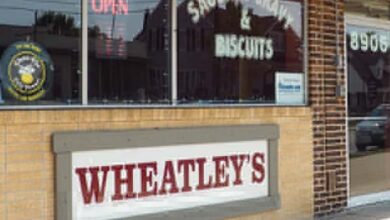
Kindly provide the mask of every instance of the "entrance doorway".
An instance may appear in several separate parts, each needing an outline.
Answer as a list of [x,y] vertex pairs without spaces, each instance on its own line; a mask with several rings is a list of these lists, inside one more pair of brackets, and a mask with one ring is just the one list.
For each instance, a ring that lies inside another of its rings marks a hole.
[[350,162],[350,196],[353,197],[387,191],[390,191],[390,22],[388,19],[372,18],[366,16],[346,15],[346,33],[347,43],[346,47],[348,88],[348,146]]

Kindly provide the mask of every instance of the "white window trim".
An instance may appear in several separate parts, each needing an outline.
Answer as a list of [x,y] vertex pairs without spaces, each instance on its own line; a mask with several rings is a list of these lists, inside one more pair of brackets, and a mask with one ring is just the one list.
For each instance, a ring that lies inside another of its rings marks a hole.
[[171,42],[170,49],[171,58],[170,62],[171,68],[171,101],[173,106],[177,106],[178,92],[178,74],[177,69],[178,71],[177,52],[177,22],[178,24],[177,17],[177,0],[171,0],[170,3],[170,15],[167,15],[171,17],[169,25],[170,37],[169,41]]
[[81,99],[83,107],[88,105],[88,48],[88,12],[89,8],[88,4],[88,0],[82,0],[82,16],[82,61],[81,82]]

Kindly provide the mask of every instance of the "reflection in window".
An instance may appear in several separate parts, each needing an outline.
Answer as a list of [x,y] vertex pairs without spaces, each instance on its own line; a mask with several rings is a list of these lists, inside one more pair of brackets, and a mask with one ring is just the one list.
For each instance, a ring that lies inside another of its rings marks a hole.
[[170,98],[169,77],[167,70],[167,56],[168,52],[167,47],[168,38],[167,33],[167,0],[155,1],[129,1],[121,0],[111,1],[89,0],[90,7],[88,28],[89,28],[89,100],[93,103],[158,103],[169,102]]
[[390,8],[390,2],[386,0],[373,0],[369,1],[359,0],[347,0],[349,1],[345,1],[345,7],[344,5],[345,11],[349,14],[353,14],[366,17],[377,18],[383,20],[389,20]]
[[[372,17],[367,21],[373,21],[371,25],[367,26],[353,25],[347,24],[348,82],[348,140],[349,142],[348,151],[350,158],[350,186],[351,196],[355,196],[390,190],[389,178],[390,144],[390,65],[389,58],[390,34],[389,30],[376,28],[377,24],[383,22],[389,18],[388,7],[372,7],[379,2],[383,5],[389,3],[383,0],[379,1],[357,1],[353,0],[355,7],[351,7],[347,8],[354,13],[359,12],[359,15],[384,17],[382,19],[372,20]],[[376,9],[374,10],[363,10],[365,9]]]
[[80,89],[79,83],[80,65],[80,19],[81,15],[80,4],[78,0],[47,0],[42,2],[33,0],[1,0],[0,5],[0,54],[2,55],[1,70],[1,77],[2,97],[6,105],[19,104],[66,104],[79,103]]
[[[178,44],[178,98],[181,103],[203,102],[212,103],[282,103],[281,100],[288,96],[293,96],[298,90],[302,97],[290,104],[303,104],[303,80],[299,81],[296,85],[277,83],[277,73],[283,73],[281,80],[288,78],[292,80],[296,78],[303,79],[303,5],[302,1],[280,1],[280,9],[286,10],[285,14],[275,14],[267,1],[225,1],[214,4],[210,0],[206,7],[193,0],[180,0],[177,8],[178,20],[178,33],[179,37]],[[284,86],[284,95],[276,94],[280,85]]]
[[390,103],[390,92],[389,88],[390,76],[389,60],[390,56],[389,49],[390,43],[390,32],[381,29],[360,27],[349,25],[347,29],[348,59],[348,71],[349,87],[348,91],[349,111],[350,116],[369,116],[373,110],[381,104],[386,103]]

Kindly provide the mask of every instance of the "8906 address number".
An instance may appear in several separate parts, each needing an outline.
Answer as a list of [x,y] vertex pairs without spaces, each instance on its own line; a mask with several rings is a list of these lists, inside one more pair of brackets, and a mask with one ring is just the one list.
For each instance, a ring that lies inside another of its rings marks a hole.
[[365,33],[351,32],[350,35],[350,48],[355,51],[360,50],[364,52],[366,52],[370,51],[375,53],[376,52],[380,52],[385,53],[388,51],[389,47],[389,38],[387,35],[371,33]]

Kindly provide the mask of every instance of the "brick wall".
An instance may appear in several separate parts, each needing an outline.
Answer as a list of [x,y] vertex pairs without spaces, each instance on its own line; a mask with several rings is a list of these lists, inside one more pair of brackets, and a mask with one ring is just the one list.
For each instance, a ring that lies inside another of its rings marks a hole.
[[344,55],[344,0],[309,0],[309,70],[310,104],[313,110],[314,159],[314,209],[316,217],[328,214],[335,211],[339,211],[347,205],[347,174],[346,134],[345,119],[346,114],[345,107],[345,97],[336,97],[336,86],[344,84],[344,65],[338,65],[335,61],[337,52],[342,58]]
[[59,111],[0,111],[0,220],[55,220],[54,169],[54,155],[52,151],[51,136],[53,132],[62,131],[145,128],[150,127],[171,127],[217,125],[262,124],[275,123],[280,125],[281,135],[279,146],[279,184],[282,206],[280,210],[265,213],[255,216],[243,216],[234,220],[271,219],[293,219],[310,218],[313,214],[313,180],[312,115],[310,108],[229,108],[207,109],[145,109],[115,110],[81,110]]

